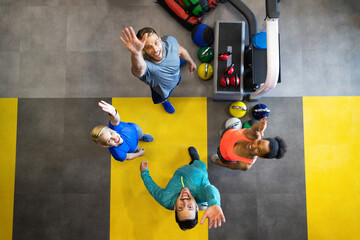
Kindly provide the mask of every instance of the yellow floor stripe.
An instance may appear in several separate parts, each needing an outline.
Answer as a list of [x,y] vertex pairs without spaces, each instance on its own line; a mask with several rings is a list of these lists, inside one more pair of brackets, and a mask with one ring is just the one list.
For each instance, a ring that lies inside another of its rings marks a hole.
[[355,240],[360,239],[360,143],[360,130],[359,126],[360,120],[360,97],[303,97],[304,121],[305,166],[306,180],[307,205],[308,227],[308,240],[336,239]]
[[[166,113],[160,104],[153,105],[151,98],[114,98],[113,105],[117,108],[122,121],[136,123],[142,127],[145,133],[151,133],[156,140],[151,143],[140,142],[139,146],[145,148],[145,153],[143,157],[121,163],[112,159],[111,170],[111,193],[110,216],[110,240],[124,239],[129,240],[148,239],[146,240],[170,239],[174,240],[181,239],[208,239],[207,223],[203,225],[199,224],[194,229],[184,232],[177,225],[173,211],[166,210],[153,199],[144,186],[140,176],[139,166],[141,161],[149,161],[149,171],[154,180],[159,186],[164,188],[172,176],[176,169],[188,163],[190,159],[187,149],[191,144],[199,150],[201,160],[207,160],[207,117],[206,98],[170,98],[176,110],[174,115]],[[199,211],[199,223],[204,213]]]
[[0,180],[0,239],[4,240],[8,240],[12,239],[13,213],[14,192],[15,172],[16,146],[17,115],[17,99],[0,99],[0,123],[1,121],[0,130],[0,170],[1,168]]

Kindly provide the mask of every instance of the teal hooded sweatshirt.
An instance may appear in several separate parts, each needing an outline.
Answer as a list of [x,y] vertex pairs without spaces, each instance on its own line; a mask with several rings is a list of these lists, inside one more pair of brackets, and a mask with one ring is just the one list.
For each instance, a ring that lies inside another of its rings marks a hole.
[[176,171],[173,176],[170,180],[165,189],[161,188],[154,182],[147,169],[141,172],[141,176],[145,186],[154,199],[161,205],[167,209],[174,210],[174,206],[177,198],[183,186],[182,187],[181,177],[183,177],[183,182],[185,187],[188,187],[191,193],[194,197],[198,205],[200,205],[207,202],[209,207],[213,205],[220,205],[220,195],[218,190],[215,186],[211,185],[208,179],[208,175],[205,163],[199,160],[195,160],[192,165],[187,165],[183,166]]

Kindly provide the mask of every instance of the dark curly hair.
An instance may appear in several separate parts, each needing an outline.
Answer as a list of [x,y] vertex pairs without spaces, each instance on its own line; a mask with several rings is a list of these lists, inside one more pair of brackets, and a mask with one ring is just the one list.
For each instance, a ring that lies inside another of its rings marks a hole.
[[177,215],[177,211],[175,209],[175,217],[176,221],[178,224],[181,230],[185,231],[186,230],[194,228],[197,225],[198,221],[198,210],[196,210],[195,218],[193,219],[189,219],[181,221],[179,220]]
[[153,28],[149,27],[145,27],[141,29],[140,29],[137,33],[136,35],[138,39],[142,39],[143,36],[146,32],[148,35],[148,37],[153,34],[157,34],[155,35],[159,36]]
[[272,138],[263,138],[264,140],[268,140],[270,143],[270,152],[264,155],[263,157],[266,158],[275,158],[279,159],[283,157],[287,151],[287,147],[285,141],[281,138],[277,136],[278,137]]

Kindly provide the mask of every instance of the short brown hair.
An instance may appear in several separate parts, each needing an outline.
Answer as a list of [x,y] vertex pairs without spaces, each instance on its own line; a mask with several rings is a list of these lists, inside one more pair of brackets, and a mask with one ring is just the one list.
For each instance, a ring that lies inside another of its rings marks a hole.
[[155,35],[159,36],[153,28],[149,27],[145,27],[141,29],[137,32],[137,34],[136,35],[138,39],[142,39],[142,38],[146,32],[148,35],[148,37],[153,34],[157,34]]

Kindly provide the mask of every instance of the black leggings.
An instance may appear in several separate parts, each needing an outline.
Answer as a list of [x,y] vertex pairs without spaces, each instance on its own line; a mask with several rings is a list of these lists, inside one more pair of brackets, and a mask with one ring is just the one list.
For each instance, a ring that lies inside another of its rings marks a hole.
[[223,156],[222,156],[219,148],[218,147],[217,152],[218,156],[221,161],[226,164],[232,163],[236,163],[238,161],[229,161],[223,158]]

